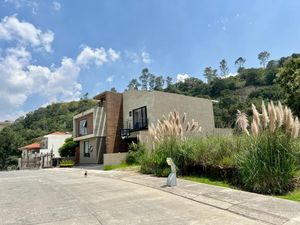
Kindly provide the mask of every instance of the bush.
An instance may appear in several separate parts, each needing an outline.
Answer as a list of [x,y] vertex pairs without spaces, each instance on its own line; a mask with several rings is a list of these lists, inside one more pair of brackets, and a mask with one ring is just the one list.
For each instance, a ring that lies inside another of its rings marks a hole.
[[235,137],[215,137],[191,138],[181,141],[177,139],[168,139],[160,143],[158,143],[154,151],[147,151],[141,158],[141,173],[151,173],[160,176],[165,176],[169,174],[170,169],[166,162],[166,157],[171,157],[176,165],[178,170],[178,173],[182,175],[199,175],[204,173],[211,176],[227,178],[229,179],[232,177],[232,173],[236,168],[236,160],[235,162],[236,155],[241,150],[241,146],[246,140],[242,137],[237,136]]
[[248,145],[245,146],[245,150],[240,156],[238,162],[240,177],[241,175],[242,184],[246,189],[251,191],[266,194],[283,194],[293,189],[294,185],[294,180],[297,170],[297,165],[296,152],[291,143],[290,138],[281,132],[277,132],[273,134],[266,132],[257,137],[256,139],[249,137]]
[[240,155],[238,162],[239,169],[239,173],[241,177],[242,185],[248,190],[260,193],[271,194],[283,194],[293,189],[295,185],[295,177],[297,170],[297,158],[298,154],[295,149],[300,127],[299,124],[298,118],[293,116],[292,111],[287,107],[283,107],[280,102],[275,106],[273,102],[269,103],[267,109],[266,108],[264,102],[262,102],[262,111],[261,115],[253,104],[252,107],[252,113],[253,117],[250,130],[248,130],[249,122],[245,113],[238,112],[237,123],[241,129],[248,137],[248,144],[244,145],[244,153]]
[[75,152],[76,148],[78,145],[78,143],[73,141],[73,138],[71,137],[66,139],[64,144],[59,149],[59,153],[61,157],[70,157],[75,156]]
[[144,154],[146,151],[146,146],[144,144],[140,143],[136,144],[137,143],[133,143],[129,145],[129,150],[128,154],[126,158],[126,162],[128,165],[139,164],[141,163],[141,158]]
[[75,163],[71,160],[63,160],[61,161],[59,166],[62,168],[63,167],[73,167]]

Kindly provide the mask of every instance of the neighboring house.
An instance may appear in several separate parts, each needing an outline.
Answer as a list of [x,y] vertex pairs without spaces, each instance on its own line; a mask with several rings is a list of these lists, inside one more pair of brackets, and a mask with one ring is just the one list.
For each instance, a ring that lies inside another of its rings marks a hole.
[[4,129],[6,127],[12,124],[14,122],[8,121],[3,121],[5,122],[0,122],[0,131]]
[[104,153],[127,152],[127,142],[122,140],[120,134],[120,130],[123,126],[123,105],[122,107],[123,99],[123,95],[119,93],[109,92],[105,92],[94,97],[94,99],[99,100],[98,106],[77,115],[73,119],[73,133],[74,141],[79,141],[80,159],[80,163],[103,163],[103,157]]
[[99,101],[98,106],[77,115],[73,118],[73,136],[75,141],[79,141],[80,151],[80,163],[96,163],[113,164],[117,161],[124,159],[124,154],[112,154],[116,153],[128,152],[128,144],[132,142],[136,142],[138,135],[144,139],[148,137],[148,125],[155,123],[165,115],[166,116],[172,111],[178,111],[181,115],[186,112],[188,118],[199,122],[202,127],[203,132],[208,135],[222,132],[216,130],[214,124],[213,106],[211,100],[157,91],[143,91],[131,90],[123,93],[105,92],[94,97],[94,99]]
[[40,142],[41,146],[40,153],[44,155],[53,153],[53,158],[60,158],[59,151],[58,151],[59,149],[64,143],[66,139],[72,137],[72,134],[71,134],[67,132],[55,132],[44,136],[41,140]]
[[40,152],[40,143],[36,143],[38,142],[34,143],[33,143],[19,148],[20,151],[22,151],[22,157],[23,159],[30,158],[38,157]]

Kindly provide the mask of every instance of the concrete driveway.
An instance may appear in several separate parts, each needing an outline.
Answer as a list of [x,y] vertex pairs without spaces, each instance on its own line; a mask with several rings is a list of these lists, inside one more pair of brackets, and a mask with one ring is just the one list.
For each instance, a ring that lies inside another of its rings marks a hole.
[[229,225],[231,224],[244,225],[267,224],[261,221],[216,207],[205,204],[183,197],[143,185],[118,179],[123,174],[119,172],[117,177],[114,172],[97,171],[97,173],[90,170],[86,179],[83,175],[83,170],[79,169],[50,169],[48,170],[35,170],[4,172],[0,172],[0,224],[68,224],[91,225],[95,224],[110,225],[128,225],[147,224],[151,225],[162,224],[176,224],[180,225],[189,224],[199,224]]

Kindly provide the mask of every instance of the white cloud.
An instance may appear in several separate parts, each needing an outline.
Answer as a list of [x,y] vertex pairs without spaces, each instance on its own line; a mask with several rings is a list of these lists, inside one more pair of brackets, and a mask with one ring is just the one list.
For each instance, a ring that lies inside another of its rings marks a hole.
[[[15,15],[12,16],[3,18],[0,23],[0,41],[11,42],[17,46],[4,49],[0,49],[0,121],[6,119],[14,119],[18,116],[24,114],[21,108],[32,96],[36,95],[45,99],[45,105],[55,102],[76,100],[80,98],[82,87],[78,81],[82,68],[92,65],[100,66],[106,63],[115,61],[121,58],[121,53],[113,49],[96,48],[94,49],[86,45],[75,59],[64,57],[58,66],[52,65],[48,67],[35,64],[30,51],[42,48],[47,51],[51,51],[51,44],[54,38],[54,34],[50,31],[44,32],[37,28],[32,24],[27,22],[19,21]],[[109,76],[106,81],[111,83],[115,77]]]
[[120,53],[110,48],[107,51],[103,48],[97,48],[93,49],[87,46],[86,46],[77,57],[76,61],[76,65],[77,64],[81,66],[87,66],[91,64],[96,64],[94,65],[100,66],[107,62],[113,62],[119,59],[120,57]]
[[106,82],[111,83],[113,82],[114,78],[114,76],[110,75],[112,76],[109,76],[107,77]]
[[150,54],[148,52],[144,51],[143,50],[141,54],[142,60],[142,62],[146,64],[150,64],[152,60],[151,61]]
[[32,24],[27,22],[18,20],[18,19],[15,14],[11,16],[7,16],[2,19],[0,23],[0,40],[9,41],[17,41],[19,44],[24,45],[29,45],[32,47],[39,49],[43,49],[48,52],[51,52],[51,45],[54,39],[54,34],[52,31],[48,31],[44,32],[36,27]]
[[220,78],[226,78],[238,75],[237,71],[236,73],[230,73],[223,77]]
[[34,94],[44,97],[50,102],[66,101],[78,99],[81,93],[81,85],[77,82],[80,71],[80,69],[71,58],[63,58],[60,66],[50,68],[31,64],[31,54],[23,48],[22,48],[7,49],[5,56],[0,59],[0,105],[5,106],[0,108],[0,116],[6,115],[10,112],[16,111],[25,103],[28,98]]
[[110,60],[114,62],[115,61],[119,59],[120,57],[120,52],[118,52],[110,48],[109,48],[107,52]]
[[55,1],[54,2],[53,0],[52,5],[53,10],[58,11],[60,11],[61,7],[61,4],[59,2]]
[[177,74],[176,78],[176,82],[186,82],[184,81],[190,77],[188,74]]
[[[81,71],[82,65],[79,64],[71,58],[64,57],[61,61],[60,65],[47,67],[33,64],[31,53],[23,47],[5,49],[0,57],[0,106],[0,121],[7,118],[11,119],[15,114],[11,112],[19,111],[26,101],[27,101],[34,95],[40,96],[46,99],[46,105],[55,102],[77,100],[80,98],[82,87],[78,80]],[[114,76],[109,76],[106,81],[110,83],[113,81]],[[84,50],[78,54],[82,55]]]
[[14,9],[19,9],[25,7],[29,8],[30,9],[31,9],[32,14],[36,15],[37,13],[38,15],[39,8],[38,3],[36,1],[30,0],[4,0],[4,3],[10,4],[14,6],[16,8]]
[[125,51],[124,54],[125,58],[131,62],[132,63],[136,64],[140,63],[149,64],[153,61],[152,60],[149,53],[143,50],[144,51],[137,52],[129,51]]

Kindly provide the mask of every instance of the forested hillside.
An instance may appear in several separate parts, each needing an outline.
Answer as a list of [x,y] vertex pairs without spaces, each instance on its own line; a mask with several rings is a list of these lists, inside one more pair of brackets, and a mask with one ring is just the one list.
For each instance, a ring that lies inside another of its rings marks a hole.
[[[244,64],[246,60],[241,57],[236,60],[237,72],[236,76],[228,76],[228,69],[226,60],[222,60],[220,63],[219,71],[210,67],[205,68],[204,72],[207,82],[195,77],[191,77],[179,82],[173,82],[170,77],[157,76],[150,73],[149,69],[143,69],[140,76],[131,80],[127,89],[152,90],[156,90],[212,99],[216,100],[214,104],[215,122],[217,127],[234,127],[235,123],[237,108],[250,115],[251,103],[255,103],[258,107],[262,100],[271,100],[275,101],[279,100],[291,107],[296,115],[300,116],[300,54],[294,54],[289,57],[284,57],[278,60],[273,60],[267,61],[269,56],[267,52],[261,52],[259,56],[262,68],[245,68]],[[14,124],[0,132],[0,169],[4,169],[8,165],[16,163],[16,159],[20,154],[18,147],[31,143],[37,138],[49,133],[56,131],[72,131],[72,117],[77,114],[96,105],[96,102],[86,99],[67,103],[56,103],[46,107],[42,107],[16,120]],[[113,87],[111,90],[116,91]]]
[[148,69],[143,69],[138,79],[132,79],[128,86],[128,89],[155,90],[159,90],[174,93],[182,94],[190,96],[202,97],[216,100],[214,104],[215,122],[217,127],[234,127],[237,109],[242,110],[250,114],[251,104],[261,105],[262,100],[266,100],[280,101],[290,106],[296,115],[300,116],[300,54],[294,54],[289,57],[283,57],[278,60],[272,60],[268,61],[269,53],[263,52],[258,55],[262,68],[245,68],[244,64],[246,60],[240,57],[234,62],[237,67],[237,74],[229,77],[227,63],[224,59],[220,62],[219,71],[210,67],[205,68],[203,75],[207,78],[207,83],[195,77],[191,77],[180,82],[172,83],[171,77],[156,76],[150,73]]
[[13,125],[7,127],[0,132],[0,170],[6,167],[11,164],[16,164],[18,156],[20,155],[19,147],[28,144],[32,142],[37,138],[45,135],[52,132],[59,131],[72,131],[72,120],[73,116],[92,107],[96,105],[95,101],[85,99],[85,100],[76,101],[65,103],[57,103],[49,105],[46,107],[42,107],[34,111],[29,113],[24,117],[22,117],[16,120]]

